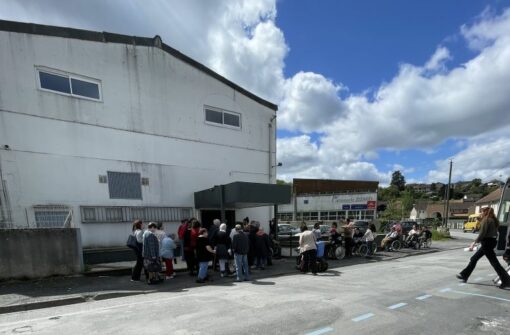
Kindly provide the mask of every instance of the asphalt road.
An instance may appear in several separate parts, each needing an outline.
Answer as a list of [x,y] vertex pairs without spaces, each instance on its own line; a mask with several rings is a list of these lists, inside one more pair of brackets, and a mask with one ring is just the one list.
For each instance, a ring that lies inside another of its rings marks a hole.
[[510,334],[510,291],[498,289],[490,281],[495,275],[485,259],[480,262],[467,285],[459,283],[454,276],[466,263],[471,254],[458,249],[384,262],[366,263],[334,269],[318,276],[300,274],[269,278],[255,282],[231,283],[200,286],[178,292],[164,292],[16,313],[0,315],[0,334],[32,333],[49,334],[304,334],[310,335],[336,334]]

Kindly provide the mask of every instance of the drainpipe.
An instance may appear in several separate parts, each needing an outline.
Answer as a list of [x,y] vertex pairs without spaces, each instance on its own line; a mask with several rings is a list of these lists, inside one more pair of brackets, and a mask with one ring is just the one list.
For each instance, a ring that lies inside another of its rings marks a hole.
[[[272,182],[272,167],[273,169],[272,162],[272,138],[273,122],[276,118],[276,114],[271,117],[271,118],[268,124],[268,176],[268,183],[271,184]],[[269,218],[272,219],[272,209],[270,206],[268,210],[269,212]],[[275,210],[274,216],[276,216],[276,212]],[[276,135],[275,133],[275,137],[276,139]],[[275,207],[276,209],[276,204]]]

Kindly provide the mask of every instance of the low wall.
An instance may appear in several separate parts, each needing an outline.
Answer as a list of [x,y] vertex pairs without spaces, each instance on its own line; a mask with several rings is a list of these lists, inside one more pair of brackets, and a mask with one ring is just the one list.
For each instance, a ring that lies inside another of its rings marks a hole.
[[55,229],[0,229],[0,280],[20,278],[37,278],[55,275],[66,275],[83,271],[83,260],[80,230],[72,228],[57,228]]

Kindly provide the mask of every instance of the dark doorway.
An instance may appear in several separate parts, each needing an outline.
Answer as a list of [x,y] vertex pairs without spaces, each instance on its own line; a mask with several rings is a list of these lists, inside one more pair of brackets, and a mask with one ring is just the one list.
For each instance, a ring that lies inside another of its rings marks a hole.
[[[213,220],[216,219],[220,219],[221,217],[221,211],[219,210],[201,210],[201,219],[202,227],[209,229],[209,227],[213,224]],[[227,225],[227,230],[230,231],[235,225],[235,210],[226,210],[225,213],[225,222]]]

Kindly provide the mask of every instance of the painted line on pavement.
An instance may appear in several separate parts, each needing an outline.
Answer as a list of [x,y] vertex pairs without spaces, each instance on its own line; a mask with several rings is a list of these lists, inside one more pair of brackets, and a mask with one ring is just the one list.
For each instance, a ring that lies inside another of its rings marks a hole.
[[388,307],[388,309],[392,309],[391,310],[397,309],[403,307],[407,305],[407,303],[399,303]]
[[492,296],[481,294],[467,292],[452,290],[451,291],[452,293],[456,293],[458,294],[474,296],[487,298],[501,301],[510,302],[510,299],[503,298],[495,296]]
[[439,291],[442,293],[448,292],[452,290],[451,288],[444,288]]
[[372,317],[376,315],[372,313],[367,313],[365,314],[364,314],[352,319],[352,321],[356,322],[363,321]]
[[319,329],[315,331],[308,333],[304,334],[307,335],[319,335],[327,333],[333,331],[334,329],[330,327],[324,327],[326,328]]
[[418,300],[421,300],[422,301],[431,297],[433,296],[429,294],[425,294],[427,295],[423,295],[415,298]]

